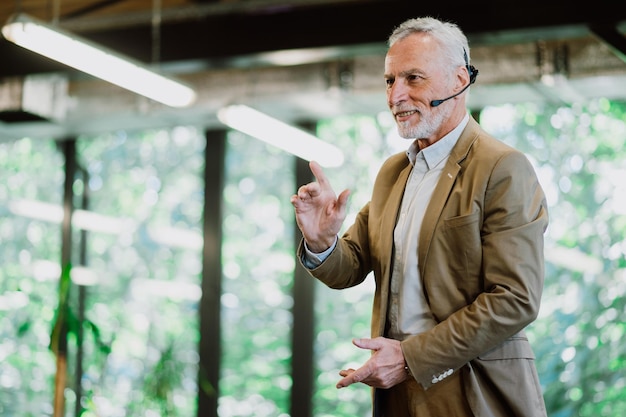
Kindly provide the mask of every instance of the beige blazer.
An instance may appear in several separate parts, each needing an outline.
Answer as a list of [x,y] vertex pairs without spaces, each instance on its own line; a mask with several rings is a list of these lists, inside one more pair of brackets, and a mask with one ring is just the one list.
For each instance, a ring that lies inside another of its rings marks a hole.
[[[402,348],[412,375],[426,390],[455,372],[461,372],[468,402],[476,416],[545,416],[546,412],[534,363],[534,355],[523,330],[538,314],[544,279],[543,237],[548,221],[546,200],[533,168],[524,154],[497,140],[482,130],[472,117],[452,151],[427,209],[419,239],[419,269],[426,298],[438,325],[433,329],[402,341]],[[370,202],[361,209],[354,223],[340,239],[336,248],[322,264],[309,272],[331,288],[345,288],[360,284],[372,270],[376,282],[371,325],[372,337],[384,335],[391,270],[394,226],[411,166],[405,154],[401,153],[389,158],[383,165],[377,177]]]

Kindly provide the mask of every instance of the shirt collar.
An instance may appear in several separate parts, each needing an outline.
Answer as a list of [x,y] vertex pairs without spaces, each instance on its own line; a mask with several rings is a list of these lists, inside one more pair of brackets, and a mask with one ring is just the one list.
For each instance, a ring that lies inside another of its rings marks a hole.
[[433,144],[420,151],[417,139],[412,143],[406,152],[408,159],[414,167],[417,156],[420,152],[430,170],[437,165],[450,154],[452,149],[458,140],[463,130],[466,126],[469,120],[469,114],[466,113],[465,117],[462,120],[452,131]]

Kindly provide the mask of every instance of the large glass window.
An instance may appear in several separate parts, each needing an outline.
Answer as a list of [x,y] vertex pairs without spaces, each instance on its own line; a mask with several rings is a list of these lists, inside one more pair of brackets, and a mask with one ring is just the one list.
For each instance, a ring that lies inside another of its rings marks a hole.
[[[82,353],[81,406],[84,416],[170,416],[191,417],[196,415],[199,329],[198,304],[201,295],[204,134],[191,127],[135,132],[118,132],[77,139],[77,172],[73,185],[75,197],[71,308],[84,332],[79,341],[75,327],[71,333],[66,415],[74,415],[77,388],[72,377]],[[529,328],[550,417],[626,415],[626,346],[623,342],[626,330],[626,102],[595,100],[581,105],[565,106],[529,104],[488,107],[480,115],[485,130],[526,153],[534,165],[548,198],[551,219],[546,235],[546,283],[540,316]],[[294,157],[247,136],[230,131],[227,141],[223,201],[222,355],[219,406],[220,417],[288,416],[290,405],[293,309],[294,221],[290,197],[296,190]],[[55,141],[23,139],[0,144],[0,241],[3,248],[0,286],[0,416],[51,416],[56,363],[49,346],[59,295],[64,158]],[[315,282],[314,411],[315,417],[370,416],[370,388],[361,384],[337,391],[338,370],[362,364],[370,354],[351,345],[352,337],[369,337],[373,284],[370,278],[358,287],[337,292]],[[346,164],[325,171],[336,192],[352,189],[344,231],[369,196],[374,177],[385,158],[409,144],[386,133],[395,130],[387,115],[344,117],[322,122],[318,128],[319,137],[345,150]]]
[[220,417],[276,417],[288,415],[290,403],[291,375],[291,332],[293,299],[291,295],[294,265],[293,211],[288,201],[294,189],[294,157],[260,141],[237,132],[230,132],[228,136],[225,169],[224,211],[223,228],[222,341],[223,360],[221,367],[219,413]]
[[191,128],[179,127],[168,130],[153,130],[138,132],[115,132],[95,137],[80,138],[77,143],[78,164],[87,174],[82,181],[77,179],[74,187],[77,194],[86,194],[89,213],[86,259],[85,266],[90,273],[90,281],[86,282],[85,317],[96,331],[86,333],[83,345],[84,357],[82,387],[87,400],[83,402],[89,416],[170,416],[191,417],[196,415],[199,328],[198,323],[198,307],[202,269],[202,235],[204,147],[203,133]]
[[64,167],[62,155],[53,140],[34,140],[26,138],[0,145],[0,247],[1,266],[0,271],[0,416],[39,416],[51,414],[55,371],[56,367],[55,358],[49,347],[52,324],[58,302],[58,285],[60,273],[61,222],[62,216],[61,205],[64,175]]

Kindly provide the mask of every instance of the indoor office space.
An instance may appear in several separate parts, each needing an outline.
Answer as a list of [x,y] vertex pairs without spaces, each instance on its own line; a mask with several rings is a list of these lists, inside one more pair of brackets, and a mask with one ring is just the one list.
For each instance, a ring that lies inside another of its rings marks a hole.
[[[546,196],[550,219],[545,234],[545,279],[538,317],[526,327],[549,417],[621,417],[626,415],[626,95],[626,12],[619,2],[603,0],[581,8],[535,0],[516,3],[483,1],[434,4],[401,0],[8,0],[0,3],[0,305],[0,417],[288,417],[371,417],[373,393],[365,383],[336,389],[340,369],[359,368],[371,354],[352,345],[352,338],[369,338],[376,284],[372,276],[353,288],[335,291],[309,275],[296,255],[302,237],[290,200],[299,187],[314,180],[308,161],[318,161],[336,192],[351,190],[341,236],[370,198],[376,176],[387,157],[407,150],[412,140],[400,138],[387,102],[384,70],[388,35],[405,19],[428,15],[459,24],[469,40],[471,64],[479,73],[467,94],[467,112],[490,134],[527,155]],[[44,33],[43,41],[20,45],[28,34]],[[143,82],[154,79],[164,84],[144,87]]]

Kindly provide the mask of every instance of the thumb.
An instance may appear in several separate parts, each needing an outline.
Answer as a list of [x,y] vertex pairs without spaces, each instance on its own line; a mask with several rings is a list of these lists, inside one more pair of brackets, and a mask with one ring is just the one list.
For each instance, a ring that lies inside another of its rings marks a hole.
[[382,346],[380,342],[376,339],[364,338],[355,338],[357,339],[353,339],[352,343],[356,346],[362,349],[375,350],[379,350]]

